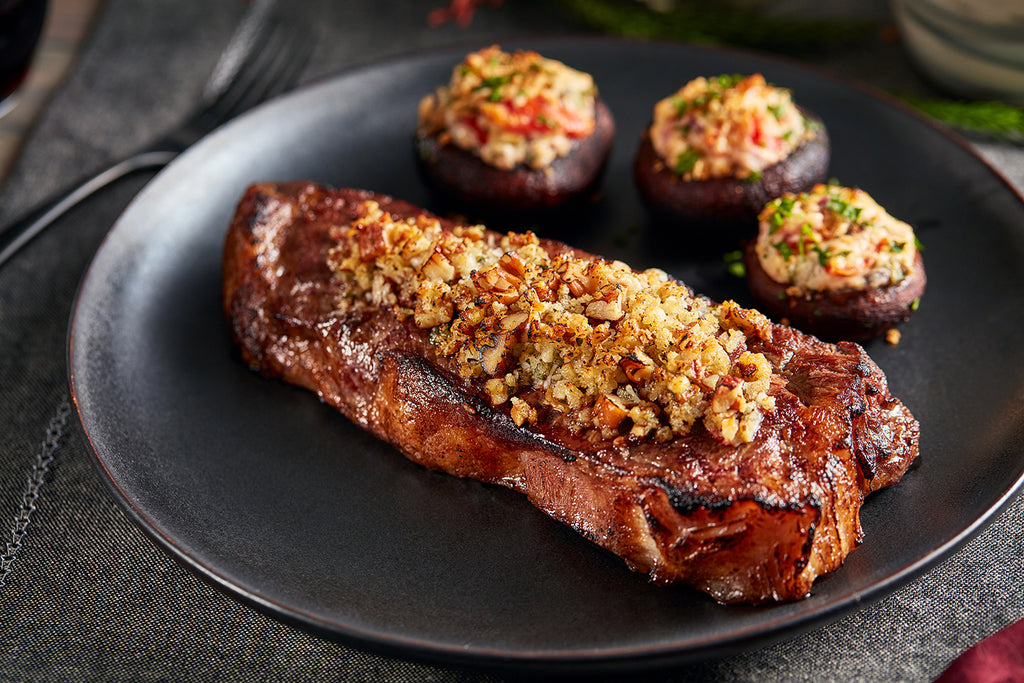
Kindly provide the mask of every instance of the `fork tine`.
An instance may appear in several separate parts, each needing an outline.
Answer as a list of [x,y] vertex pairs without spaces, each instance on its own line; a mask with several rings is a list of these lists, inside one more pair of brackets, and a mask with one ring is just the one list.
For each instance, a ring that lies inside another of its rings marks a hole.
[[292,87],[304,68],[310,52],[308,38],[293,30],[283,30],[278,37],[278,47],[273,54],[269,55],[265,67],[251,85],[243,94],[239,101],[233,104],[232,114],[239,114],[266,99]]
[[252,91],[259,89],[263,80],[273,75],[271,70],[276,60],[280,59],[282,53],[287,51],[282,42],[287,36],[282,31],[280,26],[275,26],[239,69],[235,76],[217,98],[209,104],[206,110],[206,118],[214,125],[240,113],[244,105],[250,101]]
[[276,77],[264,79],[263,89],[251,94],[255,99],[254,104],[270,99],[290,89],[298,80],[312,54],[315,41],[309,37],[293,31],[290,36],[290,46],[282,52],[273,69]]
[[194,117],[193,123],[197,128],[212,129],[270,97],[292,87],[307,62],[312,50],[312,40],[293,24],[282,21],[272,22],[267,34],[238,69],[234,77],[216,98]]
[[217,63],[203,92],[200,107],[178,127],[131,155],[57,194],[0,231],[0,265],[79,202],[115,180],[140,169],[162,167],[174,159],[177,154],[232,117],[255,105],[292,87],[297,81],[311,54],[316,35],[282,21],[273,9],[277,0],[252,0],[250,8]]
[[242,19],[214,67],[204,88],[201,103],[211,103],[220,95],[237,74],[239,69],[252,52],[253,48],[261,43],[263,36],[273,21],[277,0],[252,0]]

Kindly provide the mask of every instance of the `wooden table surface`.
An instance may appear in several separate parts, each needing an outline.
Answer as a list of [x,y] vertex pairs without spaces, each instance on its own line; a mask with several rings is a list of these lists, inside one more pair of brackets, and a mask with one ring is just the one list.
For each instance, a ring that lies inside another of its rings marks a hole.
[[19,153],[23,139],[30,130],[36,118],[45,106],[53,90],[59,86],[69,69],[84,37],[103,0],[50,0],[43,32],[28,77],[17,94],[13,108],[0,118],[0,186],[4,182]]

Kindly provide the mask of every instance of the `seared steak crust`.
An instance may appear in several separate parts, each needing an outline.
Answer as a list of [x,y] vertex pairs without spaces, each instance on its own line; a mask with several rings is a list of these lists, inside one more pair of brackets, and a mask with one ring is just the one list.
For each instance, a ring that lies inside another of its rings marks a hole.
[[[480,380],[461,379],[451,359],[437,355],[426,331],[384,309],[362,308],[346,315],[336,312],[340,283],[326,264],[332,225],[348,224],[368,198],[398,217],[423,213],[416,206],[359,190],[333,190],[302,182],[252,186],[242,199],[225,240],[223,306],[245,361],[266,375],[309,388],[360,426],[396,446],[408,458],[427,467],[516,489],[550,516],[569,525],[659,583],[685,582],[724,602],[761,602],[797,599],[808,594],[815,577],[836,569],[861,539],[859,511],[864,495],[898,481],[917,454],[918,424],[906,408],[889,393],[885,376],[860,346],[851,343],[827,344],[788,327],[775,326],[771,342],[748,338],[749,350],[765,354],[775,370],[770,392],[776,401],[751,443],[728,446],[701,427],[670,441],[606,439],[571,432],[557,415],[544,415],[536,426],[516,426],[506,406],[492,407]],[[567,249],[563,244],[541,241],[551,253]]]

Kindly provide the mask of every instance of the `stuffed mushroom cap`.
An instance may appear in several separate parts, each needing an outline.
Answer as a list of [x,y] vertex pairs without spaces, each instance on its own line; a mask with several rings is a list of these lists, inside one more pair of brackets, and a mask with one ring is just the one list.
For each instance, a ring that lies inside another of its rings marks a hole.
[[786,192],[801,192],[824,180],[830,157],[827,131],[821,119],[808,110],[796,105],[789,90],[768,84],[761,74],[699,77],[655,105],[651,125],[644,131],[634,164],[634,177],[642,198],[656,218],[705,230],[721,230],[731,236],[754,233],[758,213],[767,201]]
[[592,76],[532,51],[505,52],[495,45],[470,54],[454,68],[449,83],[420,101],[415,141],[417,164],[426,185],[457,209],[462,208],[475,212],[526,212],[553,209],[594,192],[607,161],[614,135],[614,122],[608,109],[600,99]]
[[762,310],[793,325],[824,338],[863,341],[880,335],[912,316],[925,289],[926,277],[918,239],[910,225],[892,216],[862,189],[820,184],[808,192],[786,194],[766,204],[759,217],[758,237],[746,247],[747,281]]

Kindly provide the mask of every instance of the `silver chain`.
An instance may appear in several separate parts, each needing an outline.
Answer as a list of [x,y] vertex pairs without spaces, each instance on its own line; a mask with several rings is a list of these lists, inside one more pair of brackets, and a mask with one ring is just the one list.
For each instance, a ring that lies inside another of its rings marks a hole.
[[0,557],[0,587],[3,587],[22,545],[32,515],[36,509],[36,502],[63,435],[71,409],[68,398],[64,396],[49,424],[29,477],[28,484],[23,494],[21,504],[15,517],[10,539],[7,543],[3,553]]

